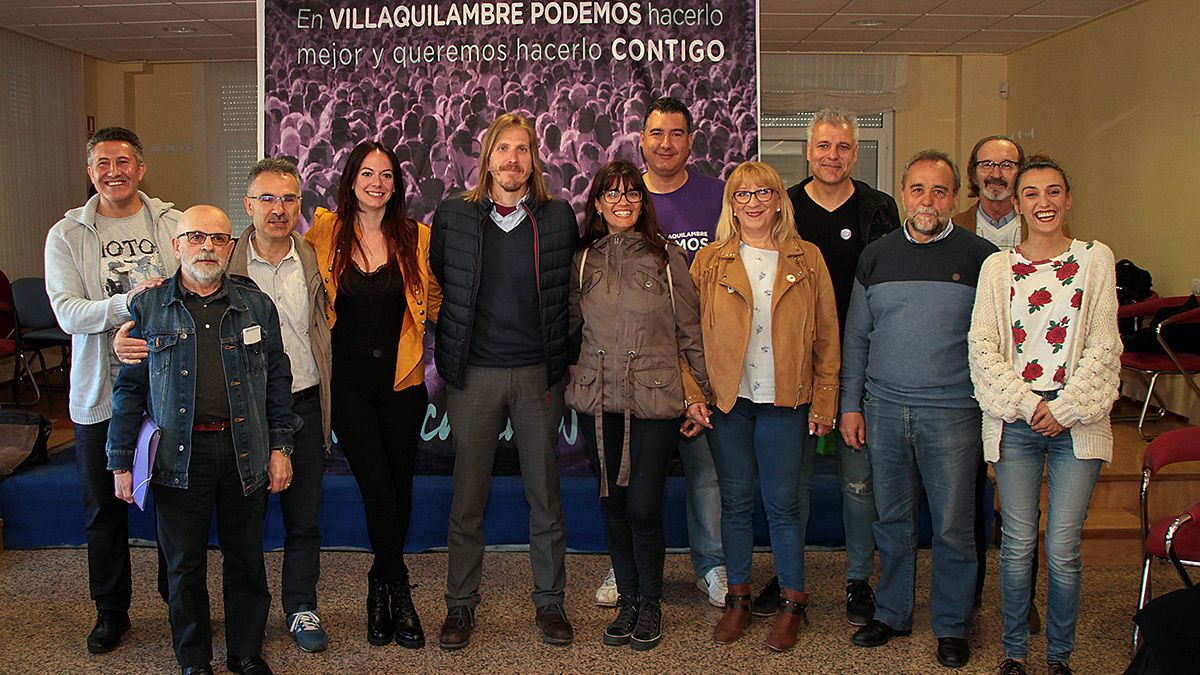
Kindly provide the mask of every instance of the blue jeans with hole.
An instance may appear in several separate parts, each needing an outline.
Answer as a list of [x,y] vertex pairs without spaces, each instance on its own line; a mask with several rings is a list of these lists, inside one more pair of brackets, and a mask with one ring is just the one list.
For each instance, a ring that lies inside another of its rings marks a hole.
[[931,624],[936,637],[966,638],[970,632],[977,564],[974,536],[975,473],[981,453],[981,414],[978,408],[947,408],[901,405],[868,395],[864,399],[863,409],[878,519],[873,528],[880,558],[881,572],[876,591],[876,618],[896,630],[911,631],[914,602],[920,492],[923,487],[928,500],[932,523]]
[[[856,449],[847,445],[836,430],[831,433],[835,442],[838,477],[842,501],[842,518],[847,558],[846,580],[870,580],[873,571],[875,547],[873,525],[876,519],[876,510],[872,485],[871,469],[866,446]],[[807,452],[812,453],[814,461],[820,437],[808,435],[805,428],[804,435]]]
[[1027,620],[1033,571],[1033,556],[1038,544],[1040,497],[1044,466],[1048,468],[1048,500],[1045,549],[1048,573],[1046,622],[1047,656],[1048,661],[1068,662],[1074,647],[1080,597],[1081,575],[1080,538],[1090,499],[1102,464],[1100,459],[1076,459],[1069,429],[1052,439],[1032,430],[1025,421],[1004,424],[1001,440],[999,460],[994,463],[1002,520],[1000,579],[1004,621],[1003,640],[1006,658],[1025,659],[1028,655],[1029,626]]
[[720,485],[722,513],[721,524],[729,585],[750,583],[756,484],[760,487],[769,528],[776,571],[782,588],[804,592],[804,544],[809,511],[809,497],[814,445],[807,443],[809,407],[785,408],[738,398],[728,415],[714,408],[709,439]]
[[836,430],[832,433],[835,438],[837,466],[842,498],[842,512],[847,560],[847,579],[869,580],[873,570],[875,544],[872,528],[877,517],[873,491],[873,482],[867,447],[855,449],[847,445]]

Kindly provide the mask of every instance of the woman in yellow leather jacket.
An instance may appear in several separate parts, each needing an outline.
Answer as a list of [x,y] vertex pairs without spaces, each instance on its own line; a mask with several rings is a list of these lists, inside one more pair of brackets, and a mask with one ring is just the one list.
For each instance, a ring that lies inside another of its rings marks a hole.
[[367,621],[368,642],[377,646],[394,641],[407,648],[424,646],[424,633],[412,601],[403,553],[411,512],[413,475],[420,428],[428,400],[424,382],[423,343],[426,321],[436,321],[441,295],[429,268],[429,227],[405,215],[405,191],[396,154],[378,142],[364,141],[351,151],[340,180],[337,212],[317,208],[312,228],[304,236],[315,250],[329,300],[327,318],[332,334],[332,426],[362,493],[374,559],[368,578]]

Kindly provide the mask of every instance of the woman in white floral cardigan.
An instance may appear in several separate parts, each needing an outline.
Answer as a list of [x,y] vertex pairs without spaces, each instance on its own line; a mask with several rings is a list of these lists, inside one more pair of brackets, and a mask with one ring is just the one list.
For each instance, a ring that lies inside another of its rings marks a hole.
[[1046,627],[1048,669],[1051,674],[1069,674],[1079,607],[1081,571],[1080,537],[1090,498],[1102,464],[1112,460],[1112,436],[1109,413],[1118,392],[1121,345],[1117,331],[1114,256],[1105,244],[1070,239],[1063,230],[1072,201],[1068,177],[1057,163],[1045,156],[1033,156],[1022,165],[1015,180],[1014,202],[1029,234],[1014,251],[993,253],[981,270],[969,337],[971,375],[983,416],[984,459],[994,464],[1002,516],[1000,576],[1006,658],[998,671],[1003,675],[1023,674],[1028,653],[1028,615],[1033,553],[1038,543],[1039,502],[1044,467],[1048,467],[1049,500],[1046,530],[1046,556],[1049,575]]

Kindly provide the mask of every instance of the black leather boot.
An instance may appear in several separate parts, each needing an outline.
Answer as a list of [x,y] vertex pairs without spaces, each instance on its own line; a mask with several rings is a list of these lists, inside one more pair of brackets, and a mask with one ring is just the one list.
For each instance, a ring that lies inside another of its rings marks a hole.
[[367,612],[367,634],[368,642],[375,646],[381,646],[389,643],[393,638],[393,619],[389,604],[388,584],[382,580],[370,575],[368,581]]
[[410,649],[418,649],[423,647],[425,643],[425,638],[421,624],[411,596],[411,589],[406,572],[404,580],[388,584],[394,623],[394,638],[397,644]]
[[99,654],[111,651],[119,644],[121,637],[131,626],[127,611],[119,610],[106,610],[100,609],[97,614],[97,619],[94,627],[87,639],[87,650],[93,654]]

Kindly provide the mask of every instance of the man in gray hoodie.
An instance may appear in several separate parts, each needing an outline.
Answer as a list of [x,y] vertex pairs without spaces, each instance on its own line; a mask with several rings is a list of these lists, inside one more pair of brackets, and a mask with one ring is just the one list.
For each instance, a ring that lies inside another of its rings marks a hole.
[[114,331],[130,318],[129,305],[134,296],[175,273],[178,264],[170,250],[180,213],[170,203],[146,196],[137,188],[146,171],[141,143],[136,134],[122,127],[101,128],[87,143],[87,173],[97,192],[84,206],[69,211],[48,233],[45,250],[46,287],[60,327],[72,335],[70,415],[75,428],[76,460],[83,496],[88,553],[90,594],[97,607],[97,621],[86,642],[90,653],[103,653],[114,649],[129,626],[128,610],[131,598],[131,579],[128,540],[128,505],[114,496],[111,472],[107,470],[106,441],[112,406],[112,388],[120,365],[108,346]]

